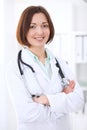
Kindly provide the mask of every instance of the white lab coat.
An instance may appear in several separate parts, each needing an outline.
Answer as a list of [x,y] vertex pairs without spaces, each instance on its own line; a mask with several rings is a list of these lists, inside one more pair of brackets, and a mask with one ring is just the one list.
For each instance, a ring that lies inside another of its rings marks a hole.
[[[52,77],[50,80],[46,75],[41,69],[38,65],[28,54],[28,49],[24,48],[22,50],[22,57],[23,61],[27,63],[33,67],[35,71],[35,73],[32,73],[31,69],[30,69],[26,66],[21,65],[24,73],[23,78],[20,74],[17,62],[17,60],[10,64],[8,68],[6,76],[7,84],[8,89],[17,114],[18,126],[18,130],[71,130],[70,119],[69,115],[71,114],[69,113],[75,112],[82,108],[84,102],[82,90],[81,89],[77,82],[76,83],[74,92],[72,92],[68,94],[63,93],[60,79],[61,79],[59,74],[58,76],[58,69],[55,65],[55,57],[53,56],[52,60],[51,58]],[[50,105],[51,106],[44,106],[44,105],[33,102],[32,97],[31,99],[31,94],[39,95],[43,94],[47,95]],[[74,79],[72,74],[69,69],[68,65],[63,61],[59,59],[58,60],[64,73],[68,79]]]

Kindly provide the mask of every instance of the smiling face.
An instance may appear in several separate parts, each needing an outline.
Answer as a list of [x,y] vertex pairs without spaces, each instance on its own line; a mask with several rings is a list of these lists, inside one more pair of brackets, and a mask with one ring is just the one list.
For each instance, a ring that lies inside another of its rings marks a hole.
[[48,22],[45,15],[42,13],[37,13],[33,15],[29,30],[26,37],[28,42],[29,43],[31,48],[34,47],[44,47],[44,46],[47,42],[49,38],[50,34],[50,30]]

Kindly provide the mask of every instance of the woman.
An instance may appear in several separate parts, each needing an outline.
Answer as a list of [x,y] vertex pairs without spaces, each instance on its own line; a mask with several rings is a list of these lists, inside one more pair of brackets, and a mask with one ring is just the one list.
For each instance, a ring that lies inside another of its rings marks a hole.
[[[40,6],[30,6],[25,9],[22,14],[19,21],[17,29],[17,39],[18,41],[23,47],[18,56],[18,63],[16,58],[16,61],[12,62],[8,68],[7,75],[7,85],[9,89],[9,92],[13,101],[15,110],[16,110],[18,122],[18,130],[67,130],[71,130],[69,115],[73,112],[76,112],[82,108],[83,104],[83,94],[81,89],[79,85],[73,76],[68,66],[65,62],[60,59],[55,57],[49,50],[45,48],[45,45],[51,42],[54,36],[54,27],[49,14],[46,10],[46,9]],[[58,66],[58,62],[62,69],[64,75],[68,80],[67,79],[67,84],[63,85],[61,82],[62,79],[59,72],[60,72],[60,67]]]

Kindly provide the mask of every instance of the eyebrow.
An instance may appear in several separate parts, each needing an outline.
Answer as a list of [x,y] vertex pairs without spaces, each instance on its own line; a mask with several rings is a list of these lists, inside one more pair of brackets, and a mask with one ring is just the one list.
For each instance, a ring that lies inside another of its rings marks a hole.
[[[50,24],[47,22],[42,22],[42,24]],[[32,24],[37,24],[35,23],[29,23]]]

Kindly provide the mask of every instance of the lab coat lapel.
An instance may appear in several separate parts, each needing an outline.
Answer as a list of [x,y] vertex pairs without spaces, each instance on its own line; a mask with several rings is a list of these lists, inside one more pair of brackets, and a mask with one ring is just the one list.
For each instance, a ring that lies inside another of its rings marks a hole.
[[55,56],[52,60],[51,58],[51,63],[50,61],[52,71],[52,75],[51,79],[48,77],[38,65],[39,64],[34,64],[34,67],[37,73],[44,77],[44,78],[50,82],[52,81],[53,83],[56,79],[57,77],[58,79],[58,74],[59,68],[57,67],[56,66]]
[[36,62],[34,65],[34,66],[36,74],[37,76],[38,74],[43,77],[47,80],[49,81],[50,80],[48,76],[48,74],[47,76],[44,72]]

